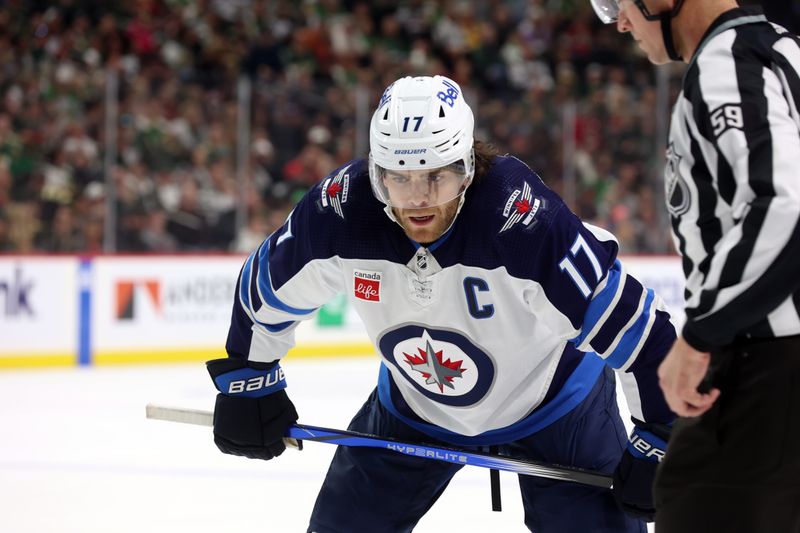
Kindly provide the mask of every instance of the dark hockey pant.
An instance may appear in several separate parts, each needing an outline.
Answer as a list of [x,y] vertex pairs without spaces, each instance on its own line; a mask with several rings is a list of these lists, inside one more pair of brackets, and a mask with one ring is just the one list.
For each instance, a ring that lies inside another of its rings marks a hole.
[[[460,466],[453,464],[408,456],[380,449],[341,446],[337,450],[313,510],[308,531],[320,533],[399,533],[411,531],[442,493]],[[627,441],[626,433],[618,412],[613,374],[610,370],[601,375],[589,396],[571,412],[541,431],[522,440],[500,447],[501,451],[517,456],[556,464],[576,466],[611,474],[616,466]],[[646,532],[645,524],[624,515],[616,505],[609,490],[529,476],[519,476],[527,527],[538,533],[608,533]],[[449,446],[411,428],[386,411],[374,391],[349,425],[350,430],[414,441]],[[459,524],[457,512],[453,519],[453,531],[468,530],[469,524]]]
[[712,354],[713,383],[722,393],[712,408],[700,417],[679,419],[674,426],[667,453],[655,481],[656,533],[800,533],[800,336],[766,341],[741,341],[726,349]]

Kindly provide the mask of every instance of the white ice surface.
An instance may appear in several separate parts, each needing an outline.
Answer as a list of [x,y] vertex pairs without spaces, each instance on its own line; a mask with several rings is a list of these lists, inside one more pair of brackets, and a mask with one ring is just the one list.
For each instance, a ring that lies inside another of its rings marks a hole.
[[[304,533],[315,498],[336,446],[308,442],[302,452],[288,450],[280,458],[267,462],[222,455],[213,444],[210,428],[145,419],[145,405],[149,403],[212,410],[214,391],[202,363],[167,366],[134,366],[0,372],[0,533],[225,533],[239,531],[274,533]],[[376,383],[378,364],[373,358],[347,358],[334,360],[288,360],[284,362],[290,393],[304,424],[344,428]],[[415,532],[525,532],[516,476],[501,472],[503,513],[491,512],[488,469],[467,467],[458,473],[436,505],[420,522]]]

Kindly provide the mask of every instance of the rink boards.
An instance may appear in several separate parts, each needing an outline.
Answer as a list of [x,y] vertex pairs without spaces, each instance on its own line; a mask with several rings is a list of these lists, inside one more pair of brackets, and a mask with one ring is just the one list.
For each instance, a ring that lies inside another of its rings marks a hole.
[[[239,255],[47,257],[46,256],[0,256],[0,368],[50,366],[201,361],[225,355],[224,348],[236,279],[244,257]],[[373,349],[365,335],[359,319],[342,296],[325,307],[296,329],[297,346],[288,354],[293,358],[373,354]],[[683,282],[679,259],[672,256],[627,256],[622,259],[628,270],[661,295],[676,315],[676,322],[682,322]]]

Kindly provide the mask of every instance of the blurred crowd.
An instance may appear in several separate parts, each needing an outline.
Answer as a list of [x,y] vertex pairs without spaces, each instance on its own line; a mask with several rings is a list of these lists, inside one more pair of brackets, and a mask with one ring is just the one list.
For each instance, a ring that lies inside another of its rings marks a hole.
[[[338,165],[366,154],[363,128],[384,87],[399,76],[445,74],[460,82],[476,112],[476,137],[526,161],[552,188],[564,194],[579,215],[618,234],[624,252],[659,253],[670,252],[669,231],[661,206],[660,151],[656,115],[655,70],[636,51],[631,39],[599,26],[586,0],[391,0],[142,0],[118,2],[71,0],[0,0],[0,252],[103,252],[104,232],[114,226],[117,252],[249,251],[282,222],[301,194]],[[246,148],[238,151],[241,135],[239,78],[251,79]],[[112,72],[117,80],[115,127],[107,128],[107,84]],[[574,119],[565,130],[564,110],[574,108]]]

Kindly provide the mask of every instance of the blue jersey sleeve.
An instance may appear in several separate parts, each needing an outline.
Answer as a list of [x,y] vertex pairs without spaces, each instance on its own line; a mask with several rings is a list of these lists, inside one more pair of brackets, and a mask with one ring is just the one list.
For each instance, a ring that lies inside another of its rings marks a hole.
[[[349,186],[351,165],[345,165],[309,191],[295,207],[283,225],[265,240],[246,260],[239,275],[226,347],[229,355],[264,362],[280,359],[294,344],[294,329],[298,322],[312,317],[317,309],[343,289],[335,243],[345,231],[341,194]],[[338,178],[337,187],[331,188],[329,183]]]
[[632,416],[646,422],[670,422],[674,417],[667,406],[658,383],[656,371],[677,336],[667,311],[660,297],[627,272],[617,256],[618,244],[613,235],[602,229],[581,222],[563,205],[551,222],[538,260],[543,261],[540,274],[543,286],[548,298],[573,324],[576,334],[571,341],[581,351],[594,352],[619,374]]

